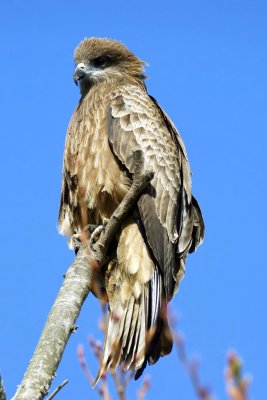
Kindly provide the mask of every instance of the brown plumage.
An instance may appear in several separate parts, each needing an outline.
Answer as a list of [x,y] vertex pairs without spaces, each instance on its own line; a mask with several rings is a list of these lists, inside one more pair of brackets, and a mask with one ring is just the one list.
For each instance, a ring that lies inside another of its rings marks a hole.
[[153,98],[147,94],[143,71],[144,62],[139,59],[122,44],[114,40],[91,38],[81,42],[76,49],[74,55],[76,66],[74,80],[80,84],[81,99],[73,114],[67,132],[64,157],[62,191],[59,218],[59,232],[67,236],[80,233],[87,224],[101,224],[104,218],[109,218],[127,192],[131,183],[133,170],[133,149],[142,149],[145,167],[154,170],[154,177],[145,193],[141,196],[134,210],[124,223],[118,236],[112,261],[103,268],[105,287],[109,304],[109,318],[102,359],[97,379],[108,369],[115,369],[118,364],[124,363],[125,367],[136,370],[136,377],[140,376],[147,363],[154,364],[161,355],[169,354],[172,347],[172,340],[166,317],[166,303],[171,300],[184,274],[187,252],[193,252],[203,240],[204,226],[199,206],[191,193],[191,176],[187,157],[183,143],[174,125]]

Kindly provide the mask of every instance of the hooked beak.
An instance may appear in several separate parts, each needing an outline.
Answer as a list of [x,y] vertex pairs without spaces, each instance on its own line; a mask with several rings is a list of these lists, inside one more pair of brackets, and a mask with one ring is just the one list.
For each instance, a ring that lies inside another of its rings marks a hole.
[[78,81],[79,81],[85,77],[86,73],[86,68],[84,63],[79,63],[76,68],[74,72],[73,79],[77,87],[78,85]]

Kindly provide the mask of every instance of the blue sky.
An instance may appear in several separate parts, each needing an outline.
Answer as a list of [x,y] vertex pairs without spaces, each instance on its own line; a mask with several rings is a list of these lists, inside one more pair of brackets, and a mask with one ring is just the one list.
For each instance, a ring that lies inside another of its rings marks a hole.
[[[266,258],[266,182],[267,4],[263,1],[139,1],[128,3],[121,1],[34,1],[2,0],[0,8],[1,71],[0,76],[1,98],[1,151],[0,242],[2,267],[0,271],[0,368],[9,398],[14,394],[16,385],[20,382],[38,339],[50,308],[62,282],[62,276],[73,259],[64,239],[57,234],[56,226],[60,192],[63,149],[67,124],[79,97],[78,91],[72,80],[74,47],[86,36],[112,37],[122,41],[141,58],[149,62],[147,88],[172,118],[185,142],[193,173],[193,190],[202,207],[206,225],[206,239],[202,247],[188,259],[186,277],[178,294],[172,302],[172,308],[179,317],[179,329],[184,333],[189,354],[200,356],[202,381],[210,386],[219,399],[225,399],[223,372],[227,350],[234,348],[242,355],[245,370],[253,375],[251,399],[261,398],[266,391],[267,336],[265,295],[267,287]],[[69,342],[53,386],[68,378],[70,382],[56,399],[98,399],[97,394],[88,386],[77,361],[76,350],[78,344],[85,344],[88,363],[94,373],[97,367],[87,345],[89,334],[100,337],[97,327],[100,308],[91,294],[85,304],[78,322],[79,329]],[[195,398],[188,378],[174,353],[146,371],[151,377],[152,387],[147,398],[158,399],[164,396],[189,400]],[[132,383],[128,398],[132,400],[139,383]]]

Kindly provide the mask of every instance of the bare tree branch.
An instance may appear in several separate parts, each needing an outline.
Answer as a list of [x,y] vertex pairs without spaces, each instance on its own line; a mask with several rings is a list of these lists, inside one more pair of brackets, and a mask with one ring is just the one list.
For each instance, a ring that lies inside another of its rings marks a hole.
[[66,274],[64,282],[49,315],[40,339],[21,384],[18,388],[13,400],[30,400],[28,399],[40,400],[44,398],[48,391],[64,351],[66,345],[71,334],[75,329],[75,322],[79,315],[82,305],[90,291],[92,286],[92,280],[95,264],[102,266],[106,259],[108,248],[111,242],[131,208],[135,205],[140,195],[153,177],[153,173],[148,171],[143,172],[143,159],[141,151],[133,151],[134,163],[134,172],[132,185],[124,199],[112,215],[95,246],[96,250],[94,253],[82,240],[77,256]]
[[172,330],[173,339],[176,346],[179,359],[186,369],[188,373],[191,383],[196,395],[199,400],[214,400],[214,396],[211,394],[209,389],[202,384],[199,375],[199,363],[195,360],[190,360],[187,353],[184,339],[178,330],[176,325],[176,321],[174,316],[175,315],[171,314],[170,323]]
[[67,342],[74,329],[74,325],[81,309],[82,305],[90,290],[92,279],[92,269],[88,267],[88,252],[86,248],[81,247],[76,258],[66,274],[64,282],[49,315],[40,339],[23,380],[14,397],[14,400],[27,400],[32,399],[36,400],[43,399],[47,393],[57,368],[62,356]]
[[150,378],[149,377],[145,377],[144,381],[143,381],[142,385],[138,391],[137,392],[137,399],[139,400],[143,400],[145,397],[147,393],[151,386]]
[[0,375],[0,400],[6,400],[6,396],[3,383],[2,377]]
[[51,394],[47,400],[52,400],[56,395],[68,382],[68,381],[66,378]]

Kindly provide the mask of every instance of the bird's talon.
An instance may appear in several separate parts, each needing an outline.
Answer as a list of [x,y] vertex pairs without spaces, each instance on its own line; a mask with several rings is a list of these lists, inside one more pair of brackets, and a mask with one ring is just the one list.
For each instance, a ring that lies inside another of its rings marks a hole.
[[101,234],[104,230],[106,224],[103,221],[103,225],[99,225],[94,231],[91,235],[89,240],[89,244],[92,251],[94,251],[94,247],[97,242],[99,239]]
[[81,246],[81,239],[80,234],[77,233],[77,234],[72,235],[72,236],[69,242],[69,247],[73,249],[74,249],[75,253],[76,253],[76,255],[79,250]]
[[107,218],[103,218],[102,224],[104,228],[105,227],[109,221],[109,219]]

